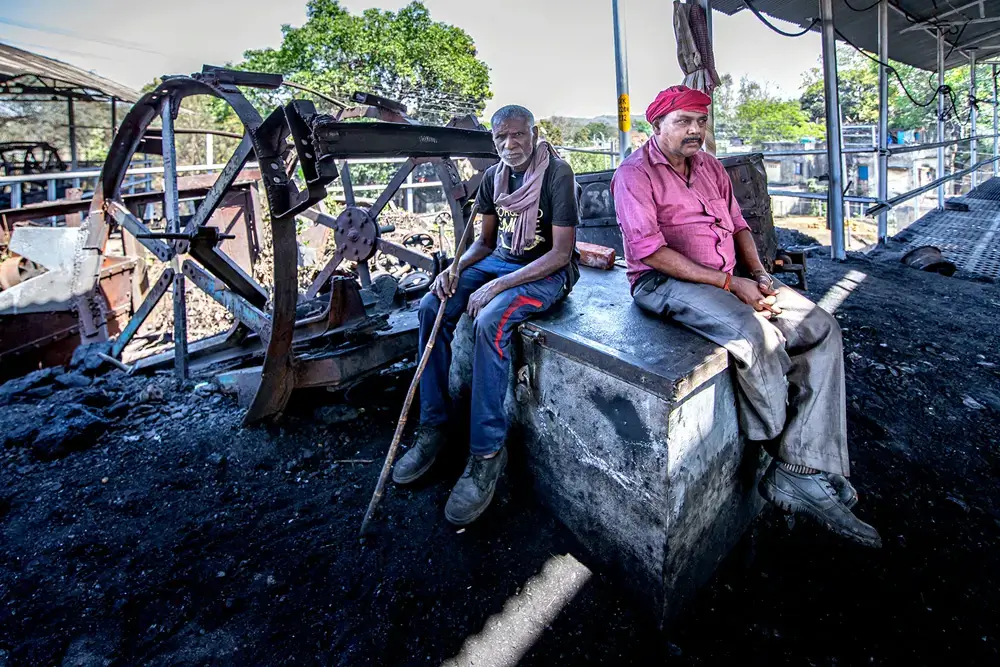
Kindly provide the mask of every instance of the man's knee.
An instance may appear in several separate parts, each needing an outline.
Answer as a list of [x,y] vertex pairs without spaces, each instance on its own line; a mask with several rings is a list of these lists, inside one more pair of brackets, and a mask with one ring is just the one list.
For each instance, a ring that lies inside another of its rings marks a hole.
[[493,306],[498,302],[495,300],[482,309],[473,322],[474,330],[476,334],[477,338],[484,338],[491,342],[493,341],[499,328],[503,309]]
[[817,305],[805,318],[804,323],[813,333],[813,336],[820,341],[829,341],[838,343],[842,343],[842,330],[836,317]]
[[425,321],[425,318],[429,318],[433,320],[436,316],[440,306],[440,300],[432,292],[427,292],[421,299],[418,309],[418,315],[421,321]]

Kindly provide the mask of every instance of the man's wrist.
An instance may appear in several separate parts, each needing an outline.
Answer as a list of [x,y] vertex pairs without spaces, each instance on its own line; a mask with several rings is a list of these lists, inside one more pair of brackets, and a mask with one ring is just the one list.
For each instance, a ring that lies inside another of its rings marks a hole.
[[726,291],[732,291],[730,290],[732,275],[726,272],[722,272],[723,276],[721,284],[718,286],[722,289]]

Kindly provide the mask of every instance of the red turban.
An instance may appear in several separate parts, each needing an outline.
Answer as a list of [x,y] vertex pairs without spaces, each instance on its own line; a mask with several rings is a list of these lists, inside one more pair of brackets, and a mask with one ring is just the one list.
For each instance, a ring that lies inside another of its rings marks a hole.
[[683,85],[676,85],[668,88],[660,92],[646,110],[646,120],[651,123],[655,120],[675,110],[682,110],[708,114],[708,107],[711,103],[711,97],[703,92]]

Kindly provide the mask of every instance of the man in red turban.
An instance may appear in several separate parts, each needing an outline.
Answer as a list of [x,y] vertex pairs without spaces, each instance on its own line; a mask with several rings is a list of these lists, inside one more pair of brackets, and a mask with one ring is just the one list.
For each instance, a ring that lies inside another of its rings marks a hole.
[[633,298],[638,306],[659,316],[666,316],[727,349],[736,362],[741,427],[747,439],[767,442],[775,458],[757,487],[765,498],[783,510],[811,516],[833,532],[870,547],[881,546],[879,533],[851,512],[858,495],[846,478],[849,473],[842,337],[836,319],[797,292],[772,279],[763,267],[752,235],[735,198],[729,175],[717,158],[701,150],[706,134],[710,96],[684,86],[675,86],[662,91],[645,111],[653,129],[653,137],[620,165],[611,181],[617,219],[623,233],[624,249]]

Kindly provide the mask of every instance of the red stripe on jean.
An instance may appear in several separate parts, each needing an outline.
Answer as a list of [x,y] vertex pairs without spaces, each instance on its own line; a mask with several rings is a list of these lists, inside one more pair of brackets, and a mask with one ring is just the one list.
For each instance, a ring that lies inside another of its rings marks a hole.
[[501,339],[503,334],[504,328],[511,314],[520,307],[526,305],[530,305],[536,308],[541,308],[543,304],[540,300],[523,295],[518,295],[510,304],[499,321],[498,328],[494,343],[497,351],[501,359],[503,359],[503,352],[500,346]]

